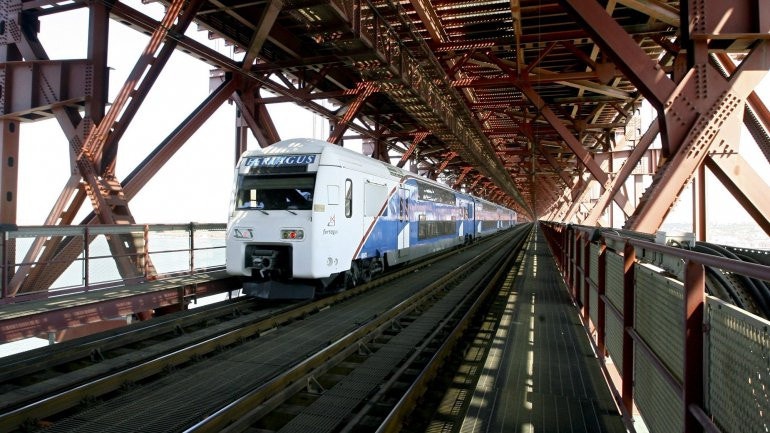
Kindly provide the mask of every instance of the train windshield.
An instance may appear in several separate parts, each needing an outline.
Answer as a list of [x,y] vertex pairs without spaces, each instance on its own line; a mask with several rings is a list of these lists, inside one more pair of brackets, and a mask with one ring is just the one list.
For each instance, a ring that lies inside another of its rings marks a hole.
[[241,209],[250,209],[267,211],[272,210],[311,210],[312,206],[315,178],[315,174],[299,176],[295,175],[289,176],[242,176],[236,198],[236,208]]

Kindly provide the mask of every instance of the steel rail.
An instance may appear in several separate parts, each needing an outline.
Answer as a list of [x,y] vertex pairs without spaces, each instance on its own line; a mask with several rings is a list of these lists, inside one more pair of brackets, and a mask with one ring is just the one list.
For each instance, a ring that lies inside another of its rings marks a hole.
[[[471,306],[464,313],[462,317],[455,326],[449,336],[435,353],[429,362],[422,370],[418,377],[388,414],[377,430],[377,433],[396,432],[400,431],[404,420],[415,408],[419,400],[437,374],[439,369],[450,355],[456,344],[468,327],[471,321],[492,293],[500,286],[500,282],[510,271],[510,267],[522,251],[522,246],[532,230],[520,232],[512,243],[511,253],[501,258],[496,271],[488,281],[480,295],[474,299]],[[343,432],[352,431],[347,429]]]
[[90,357],[96,352],[100,352],[104,356],[106,351],[118,348],[180,329],[195,326],[197,323],[222,317],[253,304],[253,300],[248,300],[244,298],[227,304],[218,304],[188,311],[183,315],[175,314],[159,317],[150,321],[136,323],[126,327],[100,333],[13,355],[0,359],[0,384],[39,371],[61,366],[67,363]]
[[137,382],[162,373],[167,370],[197,359],[221,348],[235,344],[245,338],[259,335],[285,324],[325,309],[332,305],[367,291],[441,260],[458,251],[452,250],[383,276],[371,282],[319,300],[305,303],[300,306],[257,321],[230,329],[218,335],[206,337],[181,347],[177,347],[151,359],[137,360],[136,356],[131,357],[130,363],[118,364],[118,360],[107,360],[100,364],[108,373],[85,379],[70,385],[69,389],[59,389],[33,402],[25,403],[0,415],[0,431],[12,431],[32,419],[46,418],[76,407],[85,399],[103,395],[119,389],[127,382]]
[[339,362],[348,354],[380,333],[398,319],[431,299],[437,291],[442,290],[453,281],[474,270],[477,265],[496,252],[497,248],[491,247],[420,291],[335,341],[328,346],[268,382],[206,417],[198,423],[185,430],[186,432],[205,431],[234,432],[243,430],[269,410],[282,402],[290,392],[284,392],[287,387],[300,388],[312,377],[329,369],[335,363]]

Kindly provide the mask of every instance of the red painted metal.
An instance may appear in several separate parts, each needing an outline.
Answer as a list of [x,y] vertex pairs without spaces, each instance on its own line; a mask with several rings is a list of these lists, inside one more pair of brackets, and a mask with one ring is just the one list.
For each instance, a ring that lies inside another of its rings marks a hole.
[[634,327],[635,280],[634,276],[636,257],[636,251],[632,244],[626,241],[623,254],[623,303],[623,336],[622,351],[623,355],[622,370],[622,390],[621,394],[624,407],[627,413],[633,413],[633,396],[634,356],[635,358],[634,347],[635,341],[631,333]]
[[428,136],[428,132],[422,131],[424,132],[419,132],[415,134],[414,138],[411,145],[403,155],[397,164],[398,167],[402,168],[417,148],[420,142],[421,142]]
[[375,92],[378,90],[376,84],[363,82],[358,84],[358,86],[355,91],[356,98],[346,107],[345,113],[334,126],[327,140],[330,143],[338,144],[349,125],[358,114],[365,100]]
[[583,315],[584,323],[590,323],[590,294],[592,290],[590,280],[590,240],[585,234],[582,239],[583,239],[582,255],[583,259],[582,270],[582,282],[583,296],[582,300],[583,306]]
[[[180,298],[180,292],[178,288],[174,287],[168,289],[124,298],[96,303],[92,303],[64,309],[39,312],[0,321],[0,341],[5,342],[39,336],[41,332],[55,332],[85,324],[90,324],[152,310],[182,303],[184,300]],[[235,279],[213,281],[207,284],[198,284],[196,292],[199,296],[207,296],[240,288],[239,282]]]
[[632,173],[636,166],[659,133],[659,123],[656,118],[651,124],[622,166],[617,174],[613,176],[608,185],[592,209],[588,217],[582,223],[586,225],[595,225],[612,197],[619,193],[628,178]]
[[744,60],[727,83],[712,67],[704,66],[711,77],[696,85],[693,81],[683,81],[684,87],[715,87],[706,93],[715,101],[710,110],[698,119],[680,148],[666,163],[661,173],[647,190],[633,216],[626,223],[625,228],[650,233],[657,231],[671,207],[699,165],[703,163],[708,153],[712,151],[724,152],[729,150],[731,142],[737,139],[743,117],[743,103],[754,87],[767,71],[767,55],[769,43],[763,40],[755,46],[752,51]]
[[602,240],[599,246],[598,265],[597,294],[597,333],[596,339],[598,356],[603,363],[607,353],[606,346],[606,265],[607,249],[606,245]]
[[16,224],[17,213],[18,179],[19,173],[18,169],[19,165],[19,123],[15,120],[2,120],[0,123],[0,155],[0,224]]
[[703,377],[705,369],[704,362],[704,319],[706,288],[705,268],[702,264],[688,260],[685,265],[684,288],[684,352],[684,374],[683,393],[684,421],[684,433],[694,433],[703,432],[703,427],[690,410],[690,406],[703,407],[705,401],[704,394]]
[[721,182],[767,235],[770,236],[770,197],[760,186],[766,185],[763,178],[738,154],[712,154],[705,161],[705,165]]

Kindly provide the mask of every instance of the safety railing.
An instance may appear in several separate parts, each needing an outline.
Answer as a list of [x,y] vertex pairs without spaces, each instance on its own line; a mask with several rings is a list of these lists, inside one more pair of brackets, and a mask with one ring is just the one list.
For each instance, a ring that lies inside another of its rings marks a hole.
[[[206,224],[191,223],[185,224],[48,227],[50,226],[0,226],[0,305],[10,303],[109,288],[137,282],[156,280],[201,272],[223,270],[225,262],[225,224]],[[62,254],[65,249],[74,251],[78,254]],[[55,245],[57,250],[49,250],[48,245]],[[73,260],[58,257],[78,257]]]
[[595,346],[598,355],[610,378],[620,378],[610,381],[629,420],[635,407],[651,432],[767,432],[770,428],[770,321],[708,295],[706,288],[714,286],[716,274],[746,278],[766,288],[770,280],[770,266],[705,254],[595,228],[544,223],[543,229]]

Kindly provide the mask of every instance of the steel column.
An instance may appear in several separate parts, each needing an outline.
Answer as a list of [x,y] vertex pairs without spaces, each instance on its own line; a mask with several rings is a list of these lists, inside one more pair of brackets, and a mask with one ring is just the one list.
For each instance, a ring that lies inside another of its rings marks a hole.
[[715,175],[738,202],[747,212],[769,237],[770,235],[770,197],[767,193],[767,185],[761,176],[738,154],[712,154],[705,161],[706,166]]
[[[612,198],[620,191],[642,157],[658,135],[660,131],[658,118],[652,121],[649,127],[621,167],[617,175],[611,178],[608,186],[603,192],[598,200],[594,205],[588,217],[582,224],[589,225],[595,225]],[[634,207],[633,202],[630,206]]]
[[606,267],[607,247],[603,238],[599,247],[598,265],[597,298],[597,349],[599,358],[603,362],[606,356],[606,308],[605,304],[606,286]]
[[684,359],[683,405],[684,409],[684,433],[697,433],[703,431],[703,427],[691,411],[691,406],[698,407],[703,407],[704,399],[704,320],[706,279],[704,266],[691,260],[687,260],[685,265],[684,288],[684,342],[685,346]]
[[0,120],[0,127],[2,130],[0,133],[0,158],[2,158],[0,165],[0,205],[0,224],[16,224],[18,201],[17,203],[18,189],[19,139],[19,122],[15,120]]
[[624,248],[623,283],[623,297],[624,301],[623,310],[623,360],[622,389],[621,396],[624,407],[627,413],[633,413],[633,390],[634,386],[633,381],[634,373],[634,341],[631,333],[634,329],[635,273],[636,252],[634,246],[627,241]]
[[[578,161],[583,164],[596,181],[598,181],[603,188],[609,189],[610,185],[608,176],[585,148],[567,129],[552,110],[547,106],[545,102],[534,89],[531,85],[527,84],[520,87],[522,91],[527,97],[534,104],[541,114],[557,132],[564,141],[568,148],[573,151]],[[633,211],[631,204],[627,198],[622,195],[615,195],[611,197],[623,211],[626,215],[630,215]]]

